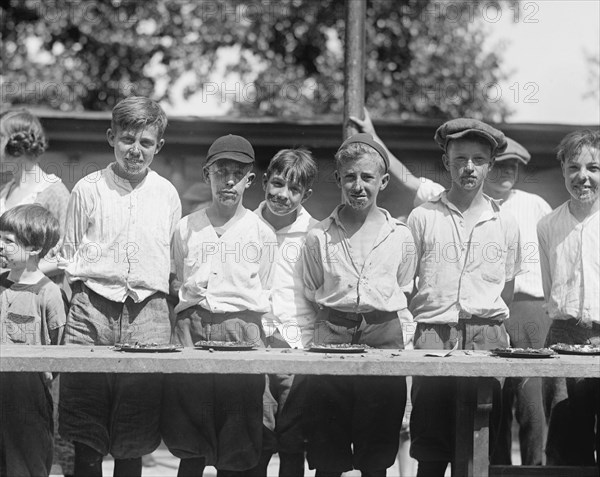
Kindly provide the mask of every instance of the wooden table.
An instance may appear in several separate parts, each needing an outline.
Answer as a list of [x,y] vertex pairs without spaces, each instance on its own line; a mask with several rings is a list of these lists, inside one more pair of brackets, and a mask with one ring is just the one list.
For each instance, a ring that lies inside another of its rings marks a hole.
[[414,376],[453,376],[458,378],[459,396],[456,407],[456,422],[466,423],[457,428],[454,475],[463,476],[579,475],[597,475],[597,468],[567,468],[490,466],[488,458],[489,440],[489,417],[492,380],[483,378],[512,377],[571,377],[598,378],[600,374],[600,356],[575,356],[565,355],[544,359],[499,358],[482,351],[471,352],[457,351],[450,357],[425,357],[425,350],[370,350],[361,354],[325,354],[294,350],[213,351],[187,349],[172,353],[136,353],[116,352],[108,347],[68,346],[27,346],[1,345],[0,350],[0,372],[36,372],[47,371],[62,372],[165,373],[265,374],[270,373],[284,374]]

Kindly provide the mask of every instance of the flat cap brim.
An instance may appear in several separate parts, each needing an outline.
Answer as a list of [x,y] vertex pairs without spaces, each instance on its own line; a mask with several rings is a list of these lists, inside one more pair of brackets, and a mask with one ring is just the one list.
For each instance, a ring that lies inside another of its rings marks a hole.
[[505,151],[507,144],[505,135],[499,130],[479,120],[468,118],[459,118],[448,121],[440,126],[436,131],[434,139],[441,149],[446,150],[449,142],[469,135],[475,135],[480,137],[487,141],[492,147],[492,154],[497,155]]

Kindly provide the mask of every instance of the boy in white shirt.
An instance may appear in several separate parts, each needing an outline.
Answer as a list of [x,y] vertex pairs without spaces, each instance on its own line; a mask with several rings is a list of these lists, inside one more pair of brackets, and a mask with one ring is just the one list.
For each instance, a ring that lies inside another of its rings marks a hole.
[[[263,318],[267,346],[278,348],[301,348],[311,340],[313,319],[316,313],[313,305],[305,298],[303,290],[301,252],[308,230],[318,223],[301,205],[312,195],[311,186],[317,175],[317,166],[309,151],[302,149],[283,149],[273,157],[263,178],[263,187],[265,191],[265,199],[256,210],[257,215],[275,232],[278,244],[276,259],[273,265],[271,298],[272,312]],[[265,396],[265,437],[263,456],[258,468],[253,472],[254,476],[265,476],[272,453],[278,453],[280,464],[280,476],[300,476],[304,474],[304,438],[302,430],[302,410],[305,394],[305,377],[301,375],[268,375]]]
[[[559,143],[557,155],[570,199],[540,221],[537,228],[540,247],[540,258],[546,311],[552,321],[546,342],[547,346],[558,343],[600,345],[600,302],[598,292],[600,288],[599,230],[600,134],[598,130],[579,130],[568,135]],[[550,418],[546,451],[549,461],[558,465],[596,465],[600,454],[600,433],[598,429],[600,414],[600,379],[588,379],[568,378],[566,382],[566,391],[560,381],[551,380],[554,385],[553,405],[569,397],[565,407],[568,417],[563,414],[559,407],[553,406]]]
[[[320,308],[315,319],[313,340],[316,345],[360,344],[378,348],[402,349],[404,345],[401,321],[411,319],[405,294],[411,290],[415,267],[414,241],[408,227],[377,206],[377,196],[386,188],[389,178],[389,159],[384,149],[367,134],[356,134],[346,140],[336,154],[336,181],[342,192],[342,203],[331,214],[308,232],[302,256],[305,295]],[[395,461],[406,400],[406,382],[404,377],[358,376],[315,376],[308,377],[307,402],[307,457],[310,467],[317,469],[316,477],[336,477],[353,468],[359,469],[364,477],[383,477]]]
[[[68,206],[63,254],[68,264],[66,271],[73,292],[65,335],[66,344],[111,346],[120,343],[168,343],[170,335],[169,311],[166,298],[169,290],[170,257],[169,252],[172,233],[181,215],[181,206],[177,191],[171,183],[150,169],[150,165],[164,143],[163,134],[167,124],[166,115],[158,103],[146,97],[129,97],[118,103],[113,110],[111,127],[107,132],[107,138],[114,151],[116,161],[103,170],[87,175],[75,185]],[[62,375],[60,386],[60,435],[75,443],[75,475],[100,476],[102,472],[102,458],[109,453],[115,458],[114,476],[141,476],[141,458],[160,445],[159,420],[162,379],[154,375],[123,375],[78,373]]]
[[[436,130],[435,140],[444,152],[442,162],[453,178],[451,188],[429,202],[413,210],[408,219],[415,241],[418,264],[418,289],[409,306],[417,324],[414,341],[415,349],[452,349],[457,343],[461,349],[490,349],[508,346],[508,336],[503,322],[508,318],[515,277],[520,271],[520,237],[517,223],[512,215],[483,193],[484,181],[494,162],[495,156],[506,149],[506,139],[502,132],[480,121],[467,118],[459,118],[445,123]],[[456,379],[443,377],[414,377],[412,391],[413,410],[410,421],[411,455],[419,461],[417,476],[443,476],[448,463],[454,460],[452,445],[455,425],[452,421],[452,411],[456,395]]]
[[[175,308],[176,316],[171,340],[191,348],[199,341],[247,342],[262,347],[264,335],[261,321],[264,314],[270,312],[270,274],[277,242],[274,232],[256,215],[242,205],[243,194],[256,176],[253,172],[254,152],[249,142],[241,136],[228,135],[216,139],[210,147],[203,171],[204,179],[211,187],[212,201],[210,206],[184,217],[178,224],[173,238],[172,257],[175,269],[172,291],[178,292],[179,301]],[[202,475],[205,465],[216,466],[219,477],[244,474],[258,464],[262,449],[262,409],[265,380],[263,375],[204,375],[182,376],[172,375],[165,380],[163,403],[162,428],[163,439],[171,452],[181,459],[178,477]]]

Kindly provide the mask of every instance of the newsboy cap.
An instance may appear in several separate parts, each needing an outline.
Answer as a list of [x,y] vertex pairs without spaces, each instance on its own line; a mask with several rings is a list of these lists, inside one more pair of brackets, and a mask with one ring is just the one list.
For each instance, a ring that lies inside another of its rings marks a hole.
[[385,171],[387,172],[389,168],[390,163],[389,158],[383,146],[373,139],[371,135],[367,133],[357,133],[347,138],[342,144],[338,150],[338,152],[347,146],[354,143],[359,143],[367,145],[375,149],[377,153],[381,156],[384,162],[385,166]]
[[492,155],[496,155],[503,152],[506,148],[507,144],[505,135],[499,130],[479,120],[467,118],[459,118],[448,121],[440,126],[436,132],[434,138],[438,145],[445,151],[450,140],[457,139],[472,134],[480,136],[489,142],[492,147]]
[[530,161],[531,157],[530,153],[520,144],[516,141],[506,136],[507,146],[504,152],[496,156],[496,161],[501,161],[511,159],[517,159],[525,165]]
[[255,159],[253,147],[251,145],[246,139],[240,136],[229,134],[229,135],[218,137],[212,144],[209,149],[206,161],[205,167],[209,166],[218,160],[223,159],[229,159],[248,164],[253,163]]

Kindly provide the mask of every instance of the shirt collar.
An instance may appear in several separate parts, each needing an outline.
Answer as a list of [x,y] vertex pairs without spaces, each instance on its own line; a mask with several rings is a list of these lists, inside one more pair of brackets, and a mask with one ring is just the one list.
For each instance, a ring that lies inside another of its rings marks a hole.
[[262,213],[266,205],[266,201],[262,201],[257,208],[255,212],[263,222],[267,225],[277,234],[289,234],[297,232],[305,233],[316,221],[305,208],[301,205],[298,207],[296,220],[291,224],[278,230],[275,230],[270,223],[265,220]]
[[[385,234],[382,239],[386,237],[387,235],[400,226],[406,225],[403,222],[391,216],[391,214],[385,209],[378,207],[379,210],[384,213],[385,217],[386,217]],[[338,228],[344,229],[343,225],[339,217],[339,213],[344,204],[339,204],[333,211],[325,220],[324,229],[326,232],[334,223]]]
[[[483,198],[487,201],[490,206],[491,210],[486,210],[482,215],[480,219],[482,221],[491,219],[497,217],[501,209],[500,205],[502,200],[496,200],[485,194],[482,194]],[[448,190],[444,191],[438,196],[432,199],[431,198],[431,202],[441,202],[447,207],[452,210],[462,215],[462,214],[453,203],[448,200],[447,196]]]
[[[118,176],[114,170],[117,164],[116,162],[112,162],[105,169],[107,176],[108,181],[114,185],[124,190],[131,191],[135,189],[129,181]],[[135,188],[136,188],[144,184],[148,180],[149,180],[154,173],[155,172],[148,167],[148,172],[142,181],[141,180]]]

